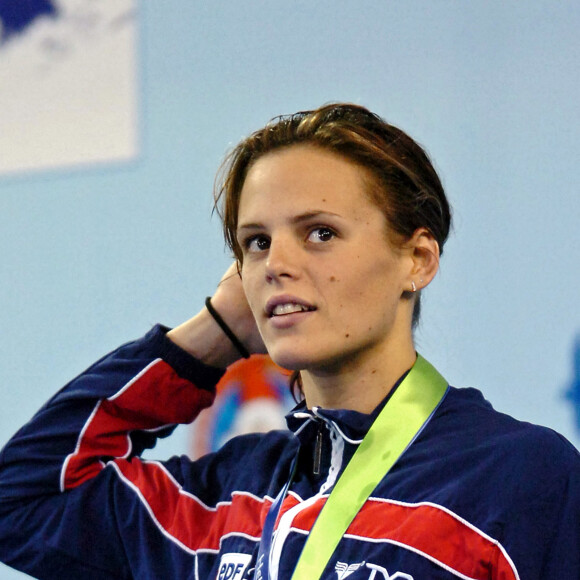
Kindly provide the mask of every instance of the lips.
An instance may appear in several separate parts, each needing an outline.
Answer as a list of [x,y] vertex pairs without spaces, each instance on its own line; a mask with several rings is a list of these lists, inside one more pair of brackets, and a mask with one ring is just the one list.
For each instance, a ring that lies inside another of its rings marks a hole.
[[315,310],[315,307],[295,297],[287,296],[281,296],[279,297],[274,297],[267,302],[265,310],[268,317],[270,318],[284,316],[296,313],[307,312]]

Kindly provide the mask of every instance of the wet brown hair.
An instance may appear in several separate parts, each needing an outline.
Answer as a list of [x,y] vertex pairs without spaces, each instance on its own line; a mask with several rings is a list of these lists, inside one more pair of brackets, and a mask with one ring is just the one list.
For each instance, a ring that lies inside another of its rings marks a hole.
[[[280,149],[301,144],[312,145],[335,153],[367,169],[374,178],[368,188],[369,198],[384,212],[389,228],[403,242],[409,239],[418,228],[424,227],[434,236],[441,254],[451,226],[451,211],[441,182],[428,156],[422,147],[404,132],[362,106],[351,104],[334,103],[312,110],[274,118],[263,128],[253,133],[237,145],[227,156],[218,174],[215,192],[215,208],[222,219],[225,239],[240,264],[242,263],[242,252],[237,239],[238,212],[242,188],[249,169],[261,156]],[[420,296],[417,295],[413,313],[413,326],[417,325],[420,315]]]

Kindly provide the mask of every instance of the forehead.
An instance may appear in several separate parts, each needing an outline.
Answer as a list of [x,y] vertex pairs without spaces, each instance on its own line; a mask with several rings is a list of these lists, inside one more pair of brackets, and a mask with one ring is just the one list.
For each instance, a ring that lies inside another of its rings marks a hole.
[[335,205],[353,208],[363,208],[372,203],[368,193],[373,177],[370,171],[334,152],[312,145],[295,145],[265,154],[249,167],[240,195],[239,208],[240,219],[247,212],[274,210],[281,205],[312,203],[317,204]]

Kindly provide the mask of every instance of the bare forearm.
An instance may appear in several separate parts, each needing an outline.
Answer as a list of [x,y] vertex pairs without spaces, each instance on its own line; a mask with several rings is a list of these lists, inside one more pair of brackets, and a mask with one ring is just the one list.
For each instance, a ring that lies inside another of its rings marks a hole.
[[[241,353],[204,306],[198,314],[169,332],[167,336],[179,346],[205,364],[220,368],[224,368],[241,358]],[[232,264],[224,274],[211,300],[212,305],[222,319],[246,350],[252,353],[265,352],[265,348],[257,329],[254,318],[248,305],[236,265]]]
[[167,337],[184,350],[205,364],[219,368],[225,368],[240,358],[240,354],[215,321],[205,307],[197,315],[168,332]]

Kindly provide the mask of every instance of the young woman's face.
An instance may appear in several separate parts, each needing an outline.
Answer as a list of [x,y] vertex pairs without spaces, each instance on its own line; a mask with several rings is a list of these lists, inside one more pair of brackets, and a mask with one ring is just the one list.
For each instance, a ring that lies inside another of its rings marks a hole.
[[299,145],[264,155],[249,169],[241,194],[237,234],[243,253],[242,278],[245,292],[268,352],[275,362],[288,369],[315,370],[335,372],[351,368],[364,358],[375,357],[385,363],[389,354],[395,354],[400,341],[410,337],[412,304],[402,294],[410,288],[411,259],[404,250],[394,247],[388,240],[386,218],[365,193],[365,170],[333,153],[311,146]]

